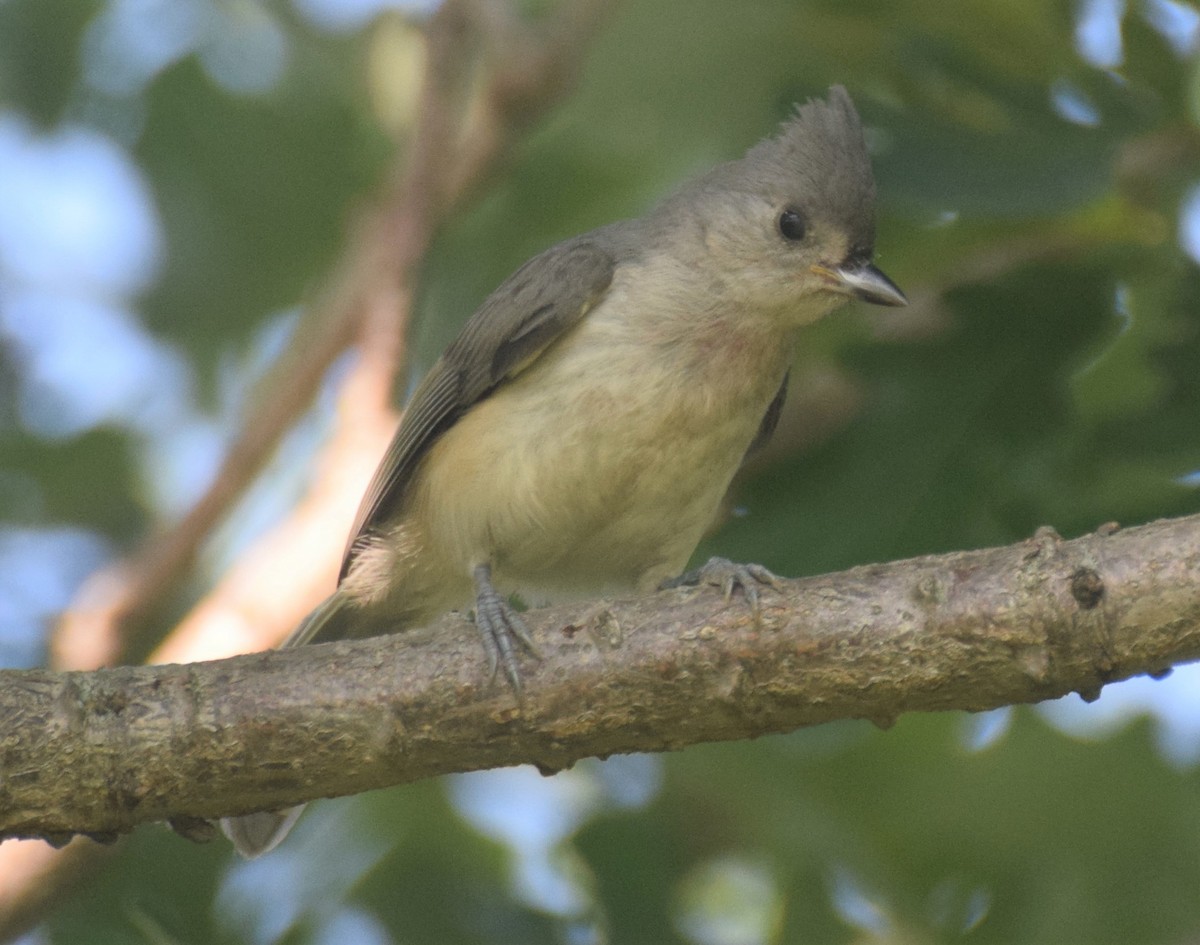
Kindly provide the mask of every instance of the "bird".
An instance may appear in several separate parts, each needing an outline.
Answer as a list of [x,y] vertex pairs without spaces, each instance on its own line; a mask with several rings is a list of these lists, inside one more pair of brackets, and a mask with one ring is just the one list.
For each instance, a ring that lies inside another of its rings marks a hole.
[[[295,630],[283,646],[389,633],[421,625],[450,610],[471,608],[493,676],[502,670],[518,699],[522,693],[521,650],[537,651],[511,597],[541,604],[621,592],[648,592],[679,579],[746,456],[770,437],[778,421],[801,331],[852,298],[890,307],[907,304],[904,294],[874,263],[876,186],[860,119],[846,89],[834,85],[826,96],[798,105],[773,136],[682,186],[642,217],[611,223],[553,246],[527,261],[485,299],[418,385],[361,503],[345,552],[336,589]],[[245,857],[263,854],[285,837],[301,808],[224,819],[222,827]],[[775,579],[765,568],[715,559],[687,578],[741,586],[756,600],[753,584]]]

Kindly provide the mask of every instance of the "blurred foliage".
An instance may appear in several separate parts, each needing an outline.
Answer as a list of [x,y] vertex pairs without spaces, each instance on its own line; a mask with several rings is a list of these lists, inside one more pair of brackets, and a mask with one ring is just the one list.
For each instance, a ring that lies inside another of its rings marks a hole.
[[[558,239],[643,209],[683,177],[737,153],[772,129],[794,102],[845,83],[870,127],[880,191],[879,263],[915,300],[910,310],[844,312],[812,330],[800,355],[800,372],[833,372],[852,410],[814,443],[797,433],[804,417],[786,416],[772,452],[737,489],[737,512],[699,551],[761,561],[784,573],[818,573],[867,561],[1021,540],[1047,522],[1066,534],[1196,510],[1200,446],[1200,276],[1184,245],[1200,246],[1200,151],[1196,8],[1179,2],[1049,4],[1027,0],[753,0],[627,0],[591,49],[581,88],[522,144],[512,163],[442,231],[425,270],[414,360],[427,365],[484,295],[525,258]],[[285,848],[253,865],[234,864],[225,845],[196,848],[162,830],[142,829],[41,929],[41,942],[690,943],[825,942],[1170,943],[1200,938],[1200,801],[1196,768],[1162,759],[1150,719],[1089,742],[1061,732],[1033,710],[1019,710],[988,745],[971,748],[962,716],[905,717],[888,733],[852,723],[744,744],[705,746],[645,762],[643,795],[631,799],[625,768],[590,763],[553,780],[455,779],[317,805]],[[312,296],[405,136],[403,117],[386,113],[406,92],[377,86],[406,28],[393,14],[346,32],[325,33],[288,5],[263,5],[288,51],[280,80],[257,92],[231,90],[200,54],[178,56],[125,98],[94,92],[83,65],[94,22],[110,5],[82,0],[10,0],[0,3],[0,106],[44,129],[83,122],[123,142],[147,179],[164,233],[163,265],[136,305],[143,326],[184,354],[197,410],[227,435],[279,314]],[[0,519],[29,526],[76,526],[129,548],[165,513],[152,499],[148,438],[115,421],[75,437],[46,437],[19,421],[20,358],[0,354]],[[512,814],[503,829],[472,816],[473,790]]]

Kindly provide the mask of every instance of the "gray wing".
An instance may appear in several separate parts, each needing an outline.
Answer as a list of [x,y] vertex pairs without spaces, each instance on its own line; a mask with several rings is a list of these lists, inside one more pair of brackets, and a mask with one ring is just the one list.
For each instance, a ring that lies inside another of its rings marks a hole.
[[419,385],[409,403],[401,423],[363,498],[345,554],[339,579],[345,577],[364,538],[398,513],[415,469],[430,447],[464,412],[533,362],[550,344],[579,322],[610,286],[615,266],[614,257],[591,238],[584,236],[554,246],[524,264],[485,300]]
[[790,371],[784,375],[781,385],[772,401],[769,405],[760,424],[759,429],[744,455],[743,460],[763,447],[769,442],[778,424],[786,400]]

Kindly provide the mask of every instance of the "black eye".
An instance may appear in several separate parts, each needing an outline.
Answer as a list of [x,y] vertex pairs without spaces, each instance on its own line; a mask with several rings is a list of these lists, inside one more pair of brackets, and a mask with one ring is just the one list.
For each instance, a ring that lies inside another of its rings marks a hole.
[[804,239],[807,229],[807,223],[803,214],[795,209],[789,208],[782,211],[778,220],[779,232],[790,241],[800,241]]

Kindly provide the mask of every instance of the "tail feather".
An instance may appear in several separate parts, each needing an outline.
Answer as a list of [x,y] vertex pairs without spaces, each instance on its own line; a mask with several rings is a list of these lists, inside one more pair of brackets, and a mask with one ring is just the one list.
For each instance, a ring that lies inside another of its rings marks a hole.
[[[288,834],[303,811],[305,804],[279,811],[269,811],[222,819],[220,825],[223,832],[231,841],[239,854],[248,859],[260,856],[275,848]],[[343,595],[335,592],[314,609],[281,644],[281,648],[288,648],[335,637],[333,619],[342,609],[345,603]]]
[[346,603],[345,595],[336,591],[328,597],[312,611],[280,645],[280,648],[288,648],[316,642],[325,642],[337,638],[335,618],[340,614]]
[[260,812],[242,816],[222,819],[220,823],[222,831],[233,844],[237,852],[246,859],[253,859],[274,849],[287,835],[303,811],[306,805],[299,805],[282,811]]

